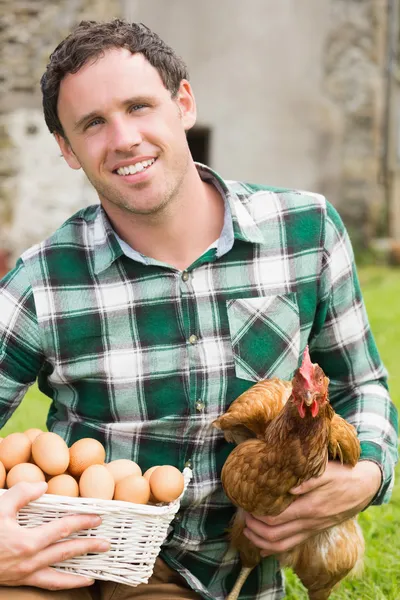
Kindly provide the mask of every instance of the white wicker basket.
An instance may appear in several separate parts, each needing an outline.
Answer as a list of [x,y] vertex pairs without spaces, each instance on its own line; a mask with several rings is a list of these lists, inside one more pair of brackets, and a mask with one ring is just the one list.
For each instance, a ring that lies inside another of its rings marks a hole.
[[[106,553],[94,553],[77,557],[52,565],[56,569],[107,581],[113,581],[133,586],[147,582],[153,571],[155,561],[168,532],[169,525],[180,507],[180,501],[192,476],[192,470],[185,467],[183,474],[185,482],[184,491],[178,499],[166,505],[142,505],[122,501],[81,498],[72,498],[64,496],[45,494],[19,511],[17,518],[20,525],[30,527],[38,526],[63,516],[74,514],[96,514],[102,516],[102,523],[98,528],[85,530],[72,535],[68,539],[76,537],[96,537],[108,540],[112,546]],[[6,491],[0,489],[0,495]]]

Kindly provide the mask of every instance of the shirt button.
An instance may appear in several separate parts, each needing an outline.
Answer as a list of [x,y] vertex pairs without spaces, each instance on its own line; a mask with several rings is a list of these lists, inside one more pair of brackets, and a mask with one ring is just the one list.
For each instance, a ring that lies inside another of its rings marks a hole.
[[196,410],[200,412],[204,410],[205,404],[201,401],[197,401],[195,405],[196,409]]
[[191,459],[190,459],[186,461],[184,465],[185,468],[192,468],[192,463]]
[[196,335],[192,334],[189,338],[189,340],[190,344],[194,344],[198,341],[198,337]]
[[182,275],[182,279],[184,282],[188,281],[189,277],[189,273],[187,271],[183,271]]

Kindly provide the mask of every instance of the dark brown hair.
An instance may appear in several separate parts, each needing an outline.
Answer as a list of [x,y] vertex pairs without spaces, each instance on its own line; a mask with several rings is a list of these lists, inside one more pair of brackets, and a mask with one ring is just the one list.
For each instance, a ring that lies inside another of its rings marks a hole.
[[179,88],[182,79],[188,79],[187,67],[181,58],[155,33],[141,23],[129,23],[115,18],[112,22],[101,23],[94,21],[82,21],[56,48],[51,55],[46,70],[41,79],[41,85],[43,100],[44,118],[51,133],[57,133],[65,137],[61,123],[58,116],[57,105],[61,80],[68,74],[76,73],[90,60],[94,60],[103,55],[106,50],[113,48],[127,48],[132,53],[141,53],[158,72],[166,88],[175,96]]

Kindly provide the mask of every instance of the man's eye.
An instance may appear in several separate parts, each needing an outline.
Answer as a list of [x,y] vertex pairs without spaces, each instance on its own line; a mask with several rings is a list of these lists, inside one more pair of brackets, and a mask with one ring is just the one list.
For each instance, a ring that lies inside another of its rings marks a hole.
[[94,119],[87,124],[86,129],[90,128],[101,123],[103,121],[99,118],[95,118],[97,119]]
[[146,107],[146,105],[144,104],[135,104],[130,107],[130,111],[133,112],[135,112],[142,109]]

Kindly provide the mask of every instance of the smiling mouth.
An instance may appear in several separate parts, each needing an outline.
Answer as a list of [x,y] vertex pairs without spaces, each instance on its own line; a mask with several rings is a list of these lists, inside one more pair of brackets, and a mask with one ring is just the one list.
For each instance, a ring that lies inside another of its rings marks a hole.
[[113,173],[122,176],[133,175],[141,172],[149,168],[154,163],[156,159],[152,158],[153,159],[146,160],[130,165],[121,167],[113,171]]

